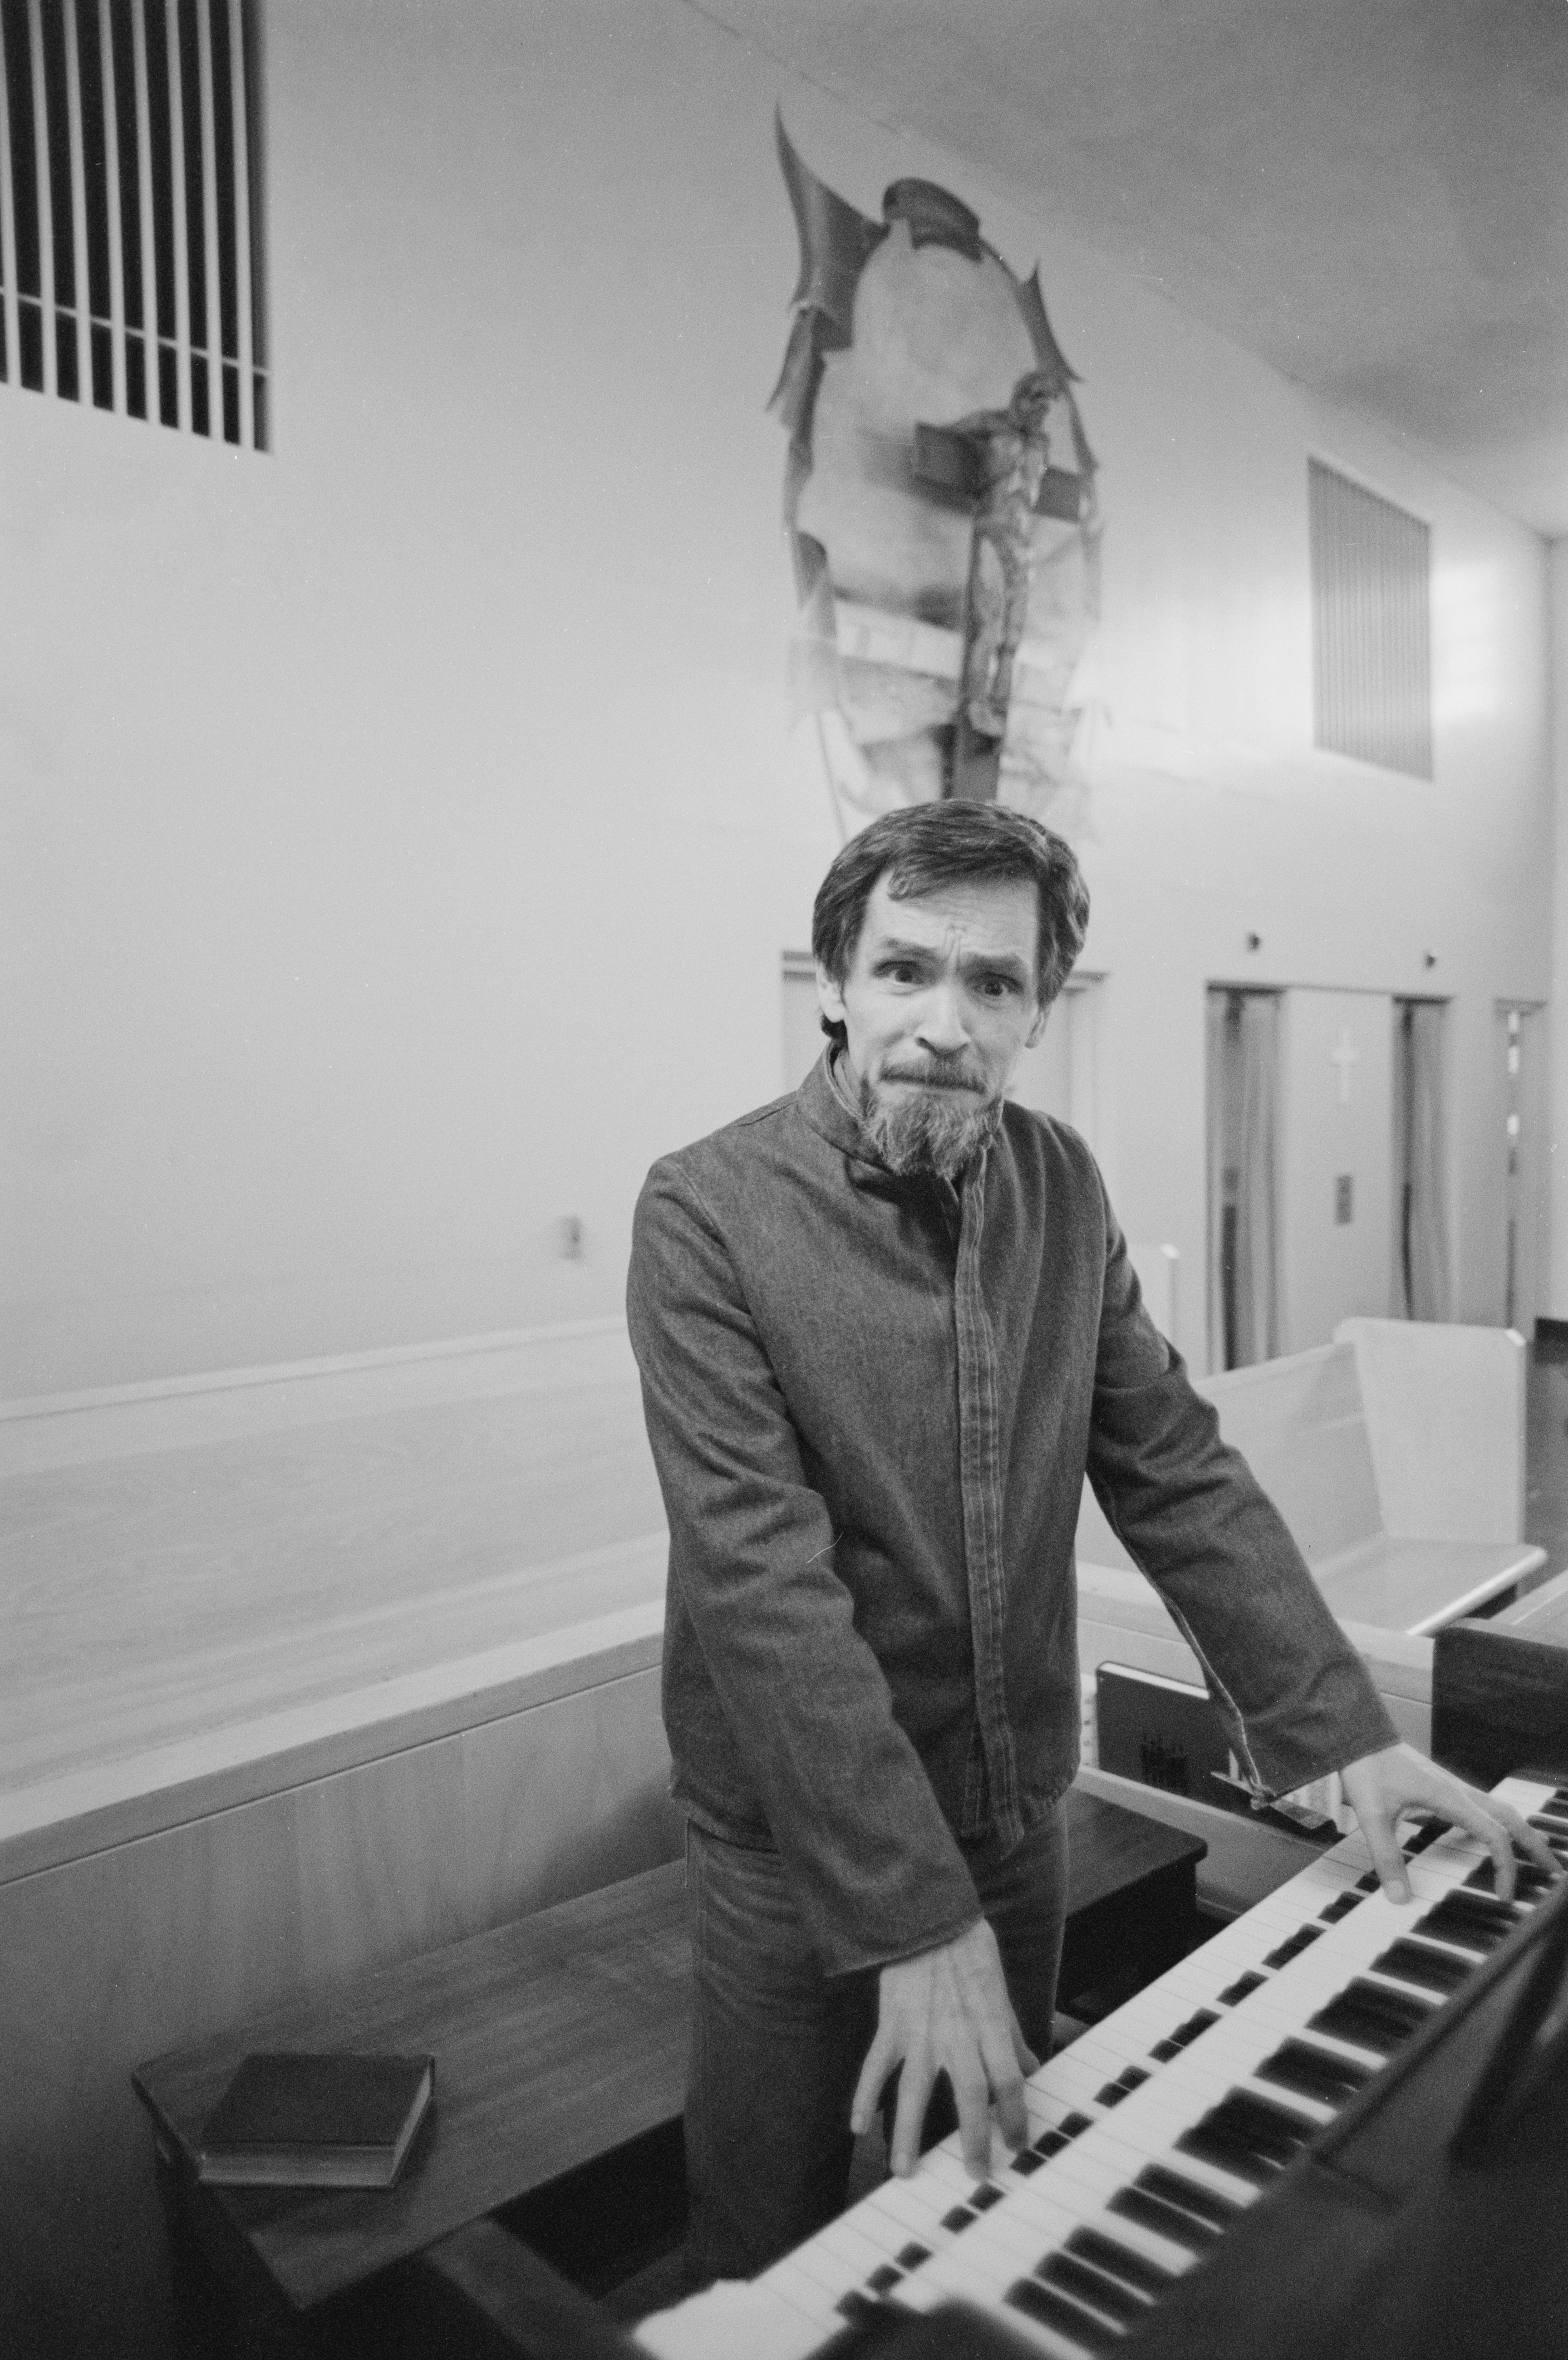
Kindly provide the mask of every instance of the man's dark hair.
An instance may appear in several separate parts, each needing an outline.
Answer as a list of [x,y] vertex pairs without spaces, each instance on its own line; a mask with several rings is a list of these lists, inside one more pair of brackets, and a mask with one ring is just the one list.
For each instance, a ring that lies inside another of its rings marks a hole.
[[[824,877],[814,901],[811,939],[813,957],[840,988],[849,973],[872,890],[883,877],[894,900],[914,898],[959,882],[1032,880],[1038,899],[1037,994],[1042,1009],[1057,998],[1083,945],[1089,914],[1089,897],[1076,858],[1066,841],[1017,810],[991,802],[953,800],[897,809],[876,819],[840,851]],[[822,1030],[842,1045],[846,1028],[822,1016]]]

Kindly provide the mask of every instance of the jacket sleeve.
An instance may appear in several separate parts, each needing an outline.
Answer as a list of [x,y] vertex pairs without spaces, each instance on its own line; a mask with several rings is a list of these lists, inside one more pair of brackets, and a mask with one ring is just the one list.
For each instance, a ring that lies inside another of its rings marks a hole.
[[[683,1616],[702,1658],[695,1680],[679,1676],[678,1717],[701,1720],[687,1789],[727,1763],[751,1790],[726,1797],[726,1815],[746,1821],[759,1806],[828,1972],[882,1965],[957,1936],[980,1917],[974,1882],[912,1743],[895,1718],[887,1682],[855,1623],[852,1599],[834,1568],[834,1535],[823,1498],[805,1480],[797,1437],[724,1240],[687,1175],[668,1163],[654,1167],[637,1207],[628,1288],[628,1325],[641,1375],[647,1424],[670,1527],[671,1623]],[[676,1634],[667,1628],[667,1720],[671,1712],[670,1656]],[[670,1726],[677,1764],[690,1730]]]
[[1286,1793],[1397,1740],[1397,1733],[1359,1656],[1329,1611],[1289,1530],[1238,1452],[1220,1440],[1217,1414],[1191,1386],[1181,1355],[1159,1334],[1145,1312],[1123,1239],[1107,1207],[1107,1248],[1087,1466],[1094,1493],[1115,1533],[1158,1590],[1195,1653],[1246,1776],[1265,1795]]

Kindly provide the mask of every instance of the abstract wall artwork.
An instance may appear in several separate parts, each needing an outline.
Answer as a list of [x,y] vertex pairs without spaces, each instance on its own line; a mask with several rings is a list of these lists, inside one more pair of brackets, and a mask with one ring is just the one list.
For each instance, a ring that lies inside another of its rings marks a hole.
[[949,796],[998,798],[1068,826],[1082,805],[1088,705],[1082,674],[1096,611],[1100,523],[1094,466],[1067,364],[1048,321],[1037,269],[1021,281],[981,235],[977,215],[944,188],[920,179],[896,180],[874,222],[815,178],[779,120],[779,154],[799,230],[801,262],[783,370],[769,404],[789,435],[784,508],[799,602],[790,665],[794,712],[816,715],[837,816]]

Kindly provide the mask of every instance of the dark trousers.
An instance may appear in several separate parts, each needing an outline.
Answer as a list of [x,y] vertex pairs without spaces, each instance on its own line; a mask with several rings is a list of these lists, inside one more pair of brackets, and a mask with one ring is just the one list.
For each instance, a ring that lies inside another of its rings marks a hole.
[[[877,2024],[877,1973],[826,1977],[792,1900],[779,1855],[726,1843],[689,1823],[687,1837],[687,1897],[695,1976],[685,2125],[693,2283],[755,2276],[843,2209],[853,2152],[848,2119],[853,2092]],[[1043,2061],[1049,2048],[1067,1896],[1065,1816],[1060,1806],[1011,1852],[998,1857],[985,1842],[964,1847],[984,1912],[996,1935],[1010,1996],[1027,2041]]]

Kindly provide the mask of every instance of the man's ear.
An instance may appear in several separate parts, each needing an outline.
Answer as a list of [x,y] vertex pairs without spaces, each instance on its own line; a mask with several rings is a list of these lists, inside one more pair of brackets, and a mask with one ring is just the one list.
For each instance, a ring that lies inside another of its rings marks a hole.
[[831,1022],[843,1023],[846,1021],[842,990],[819,961],[815,966],[815,976],[820,1009]]
[[1042,1037],[1050,1012],[1050,1002],[1039,1007],[1024,1043],[1025,1048],[1033,1048]]

